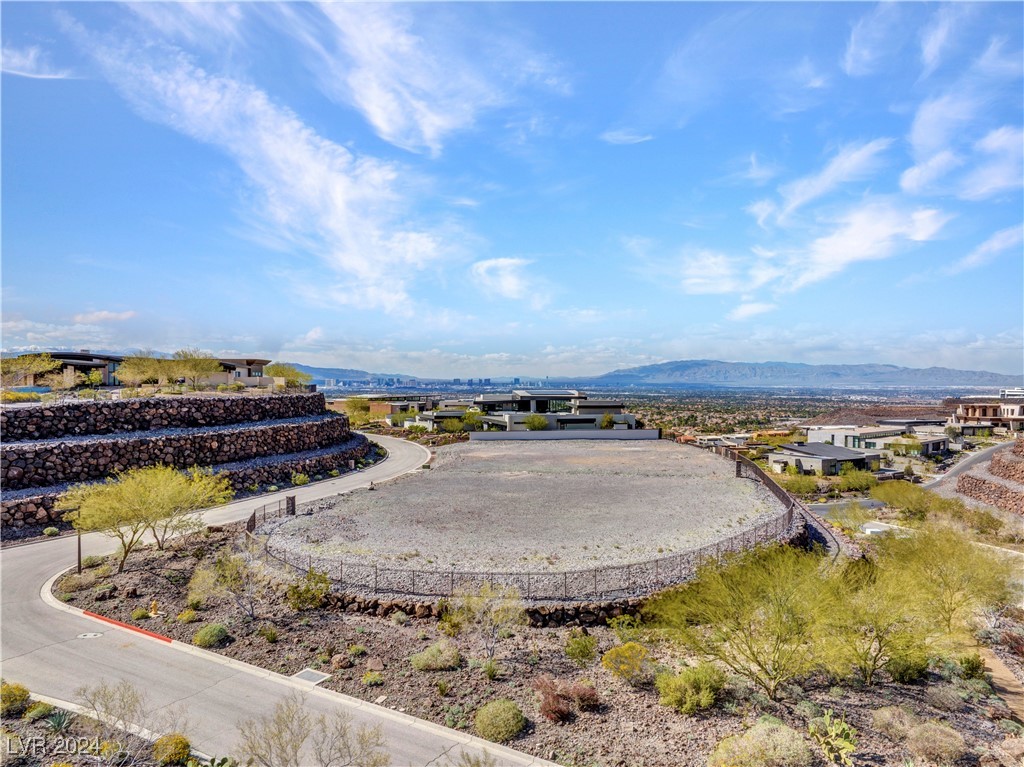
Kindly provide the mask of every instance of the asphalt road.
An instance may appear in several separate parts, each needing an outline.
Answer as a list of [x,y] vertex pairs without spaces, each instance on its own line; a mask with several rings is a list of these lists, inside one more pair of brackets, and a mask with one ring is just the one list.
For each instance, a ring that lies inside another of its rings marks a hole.
[[[306,693],[305,706],[310,713],[346,710],[357,723],[380,724],[390,749],[392,765],[446,764],[445,753],[455,762],[461,749],[476,755],[484,742],[461,733],[378,706],[192,648],[170,645],[94,621],[42,596],[47,581],[75,562],[76,540],[72,536],[4,549],[0,555],[0,661],[4,678],[25,684],[33,693],[64,701],[75,701],[77,688],[126,679],[145,691],[154,709],[183,706],[189,713],[188,734],[196,750],[213,755],[236,753],[236,723],[270,713],[277,701],[297,689]],[[418,469],[430,456],[422,446],[387,437],[372,437],[390,451],[387,460],[359,473],[287,491],[301,503],[346,492]],[[203,514],[207,522],[216,524],[246,518],[254,508],[284,496],[284,492],[229,504]],[[548,762],[492,744],[485,744],[501,765],[536,765]],[[93,533],[82,537],[84,555],[111,553],[115,547],[113,540]]]

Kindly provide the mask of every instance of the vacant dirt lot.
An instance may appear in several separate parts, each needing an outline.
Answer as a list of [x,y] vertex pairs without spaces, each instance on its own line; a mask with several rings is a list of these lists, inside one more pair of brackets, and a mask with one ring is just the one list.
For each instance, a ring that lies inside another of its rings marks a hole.
[[259,532],[272,533],[270,549],[299,557],[367,564],[378,563],[437,570],[558,571],[637,562],[701,546],[779,516],[784,510],[777,500],[754,481],[736,478],[732,462],[699,450],[664,441],[621,443],[569,441],[525,443],[466,443],[439,449],[432,469],[369,489],[310,505],[313,514],[269,522]]

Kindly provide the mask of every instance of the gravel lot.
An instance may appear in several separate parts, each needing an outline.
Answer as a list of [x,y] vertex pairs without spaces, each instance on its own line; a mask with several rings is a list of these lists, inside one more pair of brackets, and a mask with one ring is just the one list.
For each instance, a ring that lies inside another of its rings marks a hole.
[[431,468],[378,486],[302,507],[310,514],[268,522],[259,532],[271,534],[272,551],[348,563],[379,564],[434,570],[546,571],[553,572],[642,561],[704,545],[782,515],[784,507],[755,481],[735,478],[734,463],[712,454],[661,440],[641,444],[578,441],[513,443],[465,443],[439,449]]

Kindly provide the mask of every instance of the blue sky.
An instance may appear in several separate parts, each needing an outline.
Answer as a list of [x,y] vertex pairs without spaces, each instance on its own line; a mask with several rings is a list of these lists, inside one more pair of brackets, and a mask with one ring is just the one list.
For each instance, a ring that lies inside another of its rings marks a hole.
[[3,348],[201,348],[223,355],[254,354],[306,363],[431,376],[583,375],[673,359],[708,358],[743,361],[874,362],[1021,372],[1024,342],[1022,4],[773,3],[301,5],[303,4],[3,3],[2,162]]

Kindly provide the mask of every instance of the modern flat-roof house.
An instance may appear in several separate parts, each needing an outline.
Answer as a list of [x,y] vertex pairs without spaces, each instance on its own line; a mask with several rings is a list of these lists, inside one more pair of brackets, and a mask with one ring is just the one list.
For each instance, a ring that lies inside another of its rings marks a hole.
[[[279,381],[264,376],[264,366],[271,364],[271,360],[265,359],[241,358],[218,359],[218,361],[225,370],[221,373],[216,373],[202,379],[202,383],[213,385],[241,383],[248,387],[270,387]],[[284,383],[283,378],[280,382]]]
[[812,426],[807,429],[807,443],[825,443],[853,449],[879,450],[894,453],[924,455],[947,452],[948,448],[948,438],[945,434],[921,433],[908,434],[907,429],[900,425],[881,425],[864,427],[840,426]]
[[971,434],[983,429],[1006,429],[1012,431],[1024,431],[1024,389],[1002,389],[998,397],[965,397],[959,403],[956,410],[950,418],[947,424],[959,427],[964,434]]
[[866,470],[875,470],[882,455],[877,451],[856,450],[823,442],[804,443],[798,442],[783,445],[765,456],[770,470],[777,473],[784,473],[791,465],[799,472],[805,474],[838,475],[843,464],[850,463],[855,469]]
[[530,415],[541,415],[548,421],[548,430],[598,429],[602,427],[606,415],[612,416],[613,424],[612,429],[636,429],[636,417],[623,411],[624,403],[617,400],[589,400],[586,394],[575,390],[549,389],[515,390],[506,394],[480,394],[473,399],[471,404],[442,402],[439,410],[417,414],[414,423],[432,430],[446,418],[463,418],[467,412],[479,412],[483,430],[526,431],[525,421]]
[[[74,386],[76,372],[86,375],[98,370],[101,374],[101,385],[106,386],[120,385],[115,375],[117,368],[123,359],[120,355],[103,354],[93,353],[89,350],[81,350],[77,352],[60,351],[48,352],[51,358],[61,363],[61,371],[68,386]],[[28,376],[24,386],[34,386],[38,385],[32,376]]]

